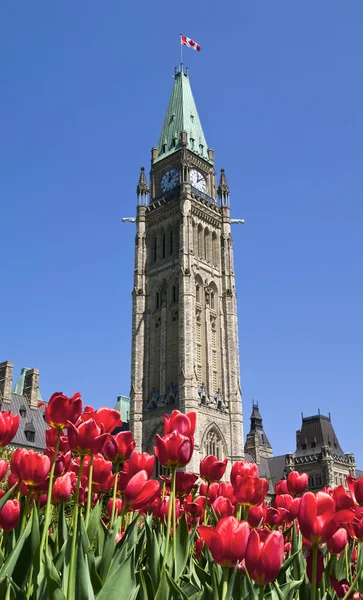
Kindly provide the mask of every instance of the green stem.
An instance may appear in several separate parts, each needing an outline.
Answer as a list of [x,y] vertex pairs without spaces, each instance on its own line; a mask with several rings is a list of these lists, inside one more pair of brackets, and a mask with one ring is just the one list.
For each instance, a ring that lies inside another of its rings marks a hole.
[[165,477],[163,481],[162,494],[162,501],[164,500],[166,489],[166,480]]
[[238,504],[237,509],[236,518],[239,520],[243,519],[242,518],[242,505],[240,504]]
[[173,533],[173,561],[176,567],[177,556],[176,547],[176,469],[174,469],[172,473],[171,488],[171,496],[170,500],[172,503],[172,513]]
[[53,483],[56,460],[59,448],[60,441],[62,430],[58,428],[58,436],[56,441],[55,448],[50,471],[47,498],[47,502],[46,506],[44,524],[41,541],[40,548],[40,557],[42,557],[44,549],[45,544],[46,544],[46,552],[47,554],[48,546],[49,545],[45,543],[48,541],[48,531],[50,519],[50,511],[52,496]]
[[224,567],[223,570],[223,576],[222,589],[222,593],[221,600],[225,600],[226,594],[227,596],[228,587],[228,583],[229,569],[226,567]]
[[[173,501],[172,496],[172,490],[169,499],[168,511],[167,524],[167,529],[165,543],[165,547],[163,563],[162,571],[164,571],[166,564],[169,547],[170,533],[171,524],[172,510]],[[172,480],[173,478],[176,470],[174,467],[172,470]]]
[[207,523],[207,515],[208,497],[210,485],[210,483],[208,480],[206,494],[205,498],[204,509],[204,516],[203,525],[206,525]]
[[248,520],[249,506],[247,505],[242,505],[242,514],[241,516],[242,520],[246,521]]
[[259,587],[259,600],[263,600],[264,598],[264,587],[265,587],[262,583]]
[[30,503],[30,499],[32,492],[32,488],[30,487],[27,494],[25,504],[23,513],[22,518],[20,532],[22,532],[25,526],[25,524],[27,519]]
[[111,521],[110,525],[111,527],[114,521],[115,511],[115,506],[117,490],[118,478],[119,467],[119,463],[116,463],[116,470],[114,482],[112,501],[113,499],[112,506]]
[[92,496],[92,487],[93,469],[94,455],[91,456],[89,471],[88,485],[87,502],[86,510],[85,523],[85,529],[87,530],[88,525],[89,521],[90,512]]
[[[351,586],[350,587],[345,595],[342,600],[347,600],[350,598],[353,591],[361,576],[363,569],[363,561],[359,569],[356,574],[356,576],[352,582]],[[361,546],[360,549],[359,554],[357,560],[357,564],[359,564],[359,557],[361,550]]]
[[70,560],[69,569],[68,590],[67,597],[71,597],[71,584],[73,576],[75,557],[76,546],[77,532],[78,522],[79,504],[79,493],[83,467],[85,456],[80,456],[80,462],[78,476],[75,495],[74,501],[73,518],[72,544],[71,549],[71,555]]
[[311,591],[310,600],[315,600],[316,596],[316,592],[317,570],[317,562],[318,548],[318,544],[314,543],[312,545],[312,574]]

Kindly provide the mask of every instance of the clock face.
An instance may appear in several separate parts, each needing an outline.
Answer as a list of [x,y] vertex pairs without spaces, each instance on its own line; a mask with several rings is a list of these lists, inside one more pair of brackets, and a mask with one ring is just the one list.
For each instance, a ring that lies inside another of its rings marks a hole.
[[172,168],[167,171],[166,172],[161,179],[160,185],[162,191],[168,191],[172,189],[177,185],[178,185],[180,181],[179,172],[177,169]]
[[204,193],[205,193],[207,189],[206,180],[202,174],[198,171],[196,169],[192,169],[190,172],[190,181],[193,186],[200,191]]

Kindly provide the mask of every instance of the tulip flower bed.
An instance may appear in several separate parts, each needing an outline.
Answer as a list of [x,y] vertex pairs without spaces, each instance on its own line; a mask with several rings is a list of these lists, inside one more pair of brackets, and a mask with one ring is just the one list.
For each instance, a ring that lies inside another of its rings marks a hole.
[[[0,492],[0,600],[178,600],[235,600],[239,599],[302,600],[363,599],[363,479],[348,478],[349,493],[341,486],[316,493],[306,492],[309,476],[293,472],[277,484],[272,505],[267,505],[268,481],[259,477],[256,465],[243,461],[231,465],[229,481],[220,481],[226,474],[227,463],[209,455],[201,461],[199,475],[182,471],[193,455],[196,414],[174,411],[164,418],[164,436],[155,438],[155,454],[169,476],[153,479],[155,456],[136,452],[131,432],[110,433],[121,424],[118,411],[104,408],[95,411],[87,405],[83,411],[79,393],[69,398],[57,392],[45,407],[47,448],[43,455],[24,449],[15,449],[9,461],[0,459],[0,480],[7,484]],[[19,416],[0,411],[0,447],[11,443],[19,425]]]

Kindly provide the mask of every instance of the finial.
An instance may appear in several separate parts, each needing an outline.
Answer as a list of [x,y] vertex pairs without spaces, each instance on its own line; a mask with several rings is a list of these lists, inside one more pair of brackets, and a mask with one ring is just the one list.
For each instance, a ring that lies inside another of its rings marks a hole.
[[223,168],[222,167],[220,178],[219,185],[217,189],[217,193],[219,198],[224,205],[228,205],[229,203],[229,194],[230,192],[225,173],[225,169]]
[[137,192],[137,196],[146,196],[149,192],[149,187],[147,183],[145,172],[145,168],[142,166],[136,190]]

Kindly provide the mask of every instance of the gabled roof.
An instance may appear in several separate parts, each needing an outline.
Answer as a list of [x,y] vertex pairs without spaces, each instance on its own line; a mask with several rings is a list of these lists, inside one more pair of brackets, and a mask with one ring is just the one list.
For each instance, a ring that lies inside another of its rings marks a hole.
[[175,72],[174,77],[174,83],[159,141],[158,146],[158,154],[154,162],[158,161],[180,149],[181,145],[180,135],[182,131],[187,132],[188,136],[187,148],[192,152],[201,157],[208,162],[211,162],[207,152],[208,148],[199,117],[190,84],[188,73],[181,70]]
[[306,455],[319,453],[324,446],[331,448],[332,453],[338,455],[345,455],[340,445],[331,422],[330,416],[328,417],[320,414],[308,417],[302,419],[302,425],[301,429],[297,434],[298,439],[296,451],[296,456]]

